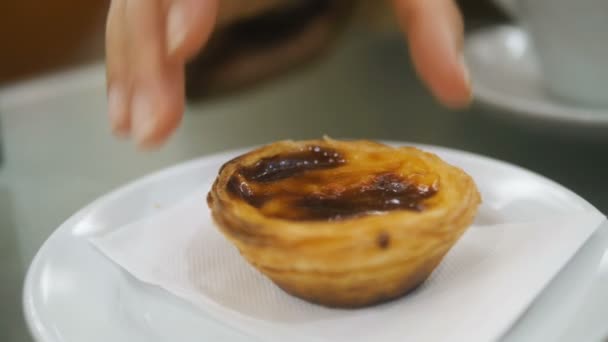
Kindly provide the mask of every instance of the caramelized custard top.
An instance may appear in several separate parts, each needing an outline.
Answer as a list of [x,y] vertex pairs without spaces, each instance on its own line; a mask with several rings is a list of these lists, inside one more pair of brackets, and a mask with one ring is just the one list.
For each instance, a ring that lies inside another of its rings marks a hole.
[[393,210],[403,210],[422,211],[426,208],[427,200],[437,192],[439,187],[439,177],[428,170],[421,161],[411,158],[400,160],[399,155],[388,152],[367,152],[355,151],[348,153],[334,150],[319,146],[309,146],[304,150],[285,153],[262,159],[252,165],[240,168],[231,176],[226,188],[233,196],[237,196],[269,217],[300,221],[337,220],[383,213]]

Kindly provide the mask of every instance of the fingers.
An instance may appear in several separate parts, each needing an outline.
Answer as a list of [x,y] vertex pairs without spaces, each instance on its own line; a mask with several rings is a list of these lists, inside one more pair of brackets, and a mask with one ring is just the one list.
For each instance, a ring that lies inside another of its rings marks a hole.
[[113,0],[108,18],[106,38],[107,50],[108,109],[112,128],[118,134],[132,136],[140,147],[154,147],[165,141],[179,124],[184,110],[184,66],[186,59],[196,52],[207,40],[214,22],[217,0]]
[[458,9],[453,0],[393,0],[398,19],[402,28],[406,33],[413,63],[419,75],[437,99],[445,105],[454,108],[461,108],[467,106],[471,100],[471,86],[469,76],[462,57],[463,23]]
[[130,72],[133,78],[132,89],[131,119],[133,137],[141,147],[151,147],[162,143],[172,130],[167,127],[175,127],[181,118],[183,110],[183,89],[184,85],[177,82],[184,66],[169,61],[166,53],[165,34],[164,30],[166,19],[163,12],[163,5],[160,1],[144,0],[128,0],[126,7],[128,20],[126,25],[129,42],[128,50],[130,63]]
[[143,148],[150,148],[157,147],[163,143],[174,131],[178,126],[182,118],[184,109],[184,76],[183,67],[173,67],[169,66],[160,73],[156,81],[145,82],[137,85],[137,90],[133,94],[131,107],[133,124],[133,135],[138,145]]
[[177,60],[186,60],[194,55],[208,39],[217,20],[218,0],[164,0],[167,11],[167,23],[166,27],[167,47],[167,51],[168,55]]
[[116,135],[127,135],[130,130],[130,116],[129,112],[130,98],[130,81],[128,77],[129,64],[127,50],[128,43],[127,36],[122,33],[126,32],[124,15],[126,2],[123,0],[114,0],[111,4],[108,16],[106,35],[106,71],[108,102],[108,113],[110,120],[112,129]]

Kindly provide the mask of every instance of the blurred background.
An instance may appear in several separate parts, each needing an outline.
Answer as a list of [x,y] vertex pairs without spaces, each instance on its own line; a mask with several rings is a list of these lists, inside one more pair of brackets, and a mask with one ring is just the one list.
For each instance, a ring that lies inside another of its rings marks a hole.
[[[49,1],[27,0],[1,1],[0,6],[0,43],[2,47],[0,75],[0,86],[46,74],[102,61],[104,53],[104,33],[105,19],[110,0],[59,0]],[[463,10],[467,19],[467,28],[476,27],[487,23],[505,20],[505,16],[489,1],[467,0],[458,0],[459,4]],[[362,17],[373,28],[387,29],[391,27],[390,19],[380,2],[360,2],[356,16]],[[233,4],[241,0],[224,0],[227,5],[223,6],[223,15],[228,23],[241,19]],[[192,68],[191,74],[197,73],[200,68]],[[214,49],[217,44],[211,44],[210,50],[217,50],[222,48]],[[320,48],[321,43],[316,43],[315,49]],[[320,3],[326,1],[310,1]]]
[[40,1],[36,0],[20,0],[18,1],[0,1],[0,46],[2,46],[0,76],[0,84],[3,85],[20,80],[35,77],[39,75],[101,60],[103,55],[104,23],[109,0],[89,0],[85,1],[73,0]]

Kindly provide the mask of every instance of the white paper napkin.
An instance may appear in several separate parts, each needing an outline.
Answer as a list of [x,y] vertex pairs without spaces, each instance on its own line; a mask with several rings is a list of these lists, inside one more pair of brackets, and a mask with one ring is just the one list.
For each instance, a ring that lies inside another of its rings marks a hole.
[[213,317],[263,340],[274,341],[487,341],[499,339],[540,292],[606,218],[596,210],[581,210],[545,218],[508,219],[496,224],[496,210],[482,204],[478,222],[469,229],[427,281],[413,293],[384,305],[355,310],[330,309],[308,303],[287,295],[248,264],[214,226],[205,202],[205,192],[201,191],[177,204],[141,221],[133,223],[92,239],[93,244],[105,255],[141,281],[159,286],[171,293],[197,305]]

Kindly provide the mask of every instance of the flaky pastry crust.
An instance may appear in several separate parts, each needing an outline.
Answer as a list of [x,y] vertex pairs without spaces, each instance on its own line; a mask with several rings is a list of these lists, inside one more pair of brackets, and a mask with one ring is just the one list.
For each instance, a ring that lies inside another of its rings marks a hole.
[[286,292],[308,301],[332,307],[355,308],[379,303],[402,296],[423,283],[472,222],[481,199],[473,179],[462,170],[448,164],[435,155],[413,147],[392,147],[370,141],[339,141],[326,138],[320,140],[298,141],[281,141],[262,147],[231,160],[223,166],[208,196],[208,203],[215,221],[222,232],[249,262]]

